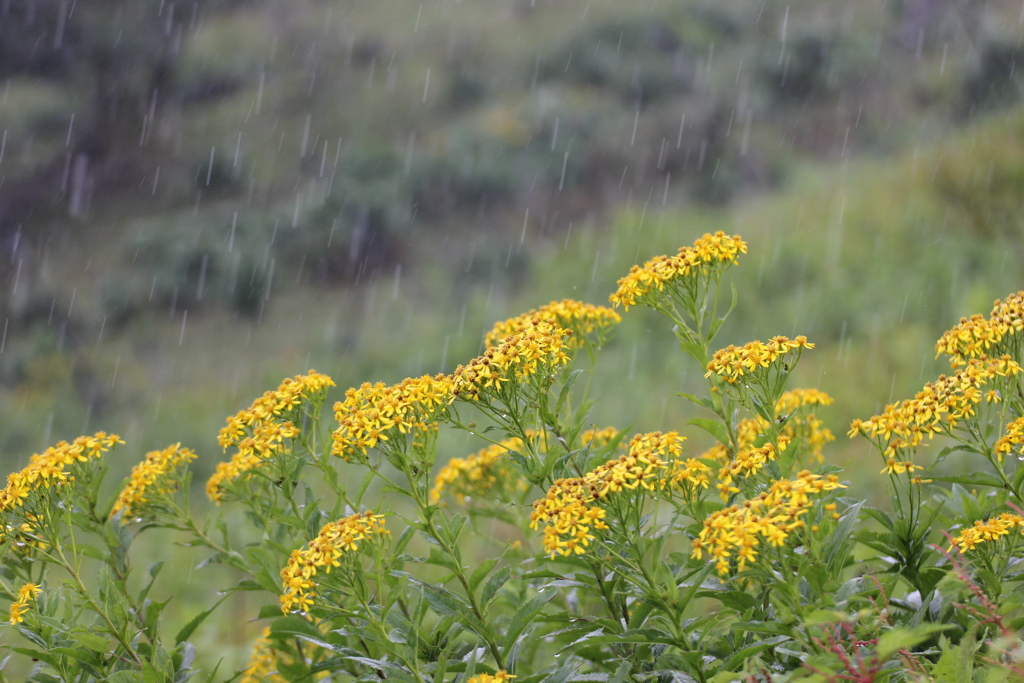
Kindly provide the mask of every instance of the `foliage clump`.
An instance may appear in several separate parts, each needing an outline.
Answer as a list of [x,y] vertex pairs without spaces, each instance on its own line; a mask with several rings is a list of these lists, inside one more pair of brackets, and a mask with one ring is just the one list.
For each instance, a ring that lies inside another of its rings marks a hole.
[[[945,681],[982,666],[989,681],[1017,681],[1024,675],[1018,635],[1024,623],[1020,605],[1024,422],[1018,293],[997,302],[990,318],[968,317],[941,337],[935,349],[950,358],[951,374],[930,382],[912,399],[893,402],[874,417],[853,422],[848,435],[865,437],[877,453],[892,499],[891,510],[873,509],[857,498],[825,451],[834,437],[819,415],[833,400],[820,389],[789,387],[792,373],[811,341],[781,336],[712,350],[714,338],[734,305],[720,305],[724,276],[748,248],[741,238],[718,233],[630,271],[611,298],[617,306],[648,306],[669,317],[682,351],[699,363],[708,384],[707,396],[683,395],[699,413],[688,423],[715,439],[704,452],[691,451],[679,429],[640,433],[592,424],[589,384],[578,380],[592,370],[621,316],[612,309],[570,301],[555,302],[494,326],[482,354],[449,374],[411,378],[394,385],[365,383],[334,403],[335,426],[326,430],[321,417],[333,380],[315,371],[289,379],[228,419],[219,442],[231,454],[206,484],[212,512],[198,516],[188,506],[190,450],[176,444],[149,454],[115,493],[105,488],[106,453],[122,440],[102,432],[51,448],[11,475],[0,498],[2,590],[10,600],[10,623],[30,644],[13,651],[34,659],[30,681],[185,681],[197,674],[190,637],[219,602],[182,627],[172,646],[158,626],[165,603],[148,597],[162,565],[155,564],[143,589],[134,588],[130,545],[148,527],[167,527],[245,577],[226,594],[247,590],[266,602],[253,618],[266,621],[247,666],[233,675],[243,681],[380,680],[486,683],[586,681]],[[475,454],[439,462],[447,430],[464,432],[486,443]],[[956,452],[980,464],[972,475],[950,476],[941,464]]]

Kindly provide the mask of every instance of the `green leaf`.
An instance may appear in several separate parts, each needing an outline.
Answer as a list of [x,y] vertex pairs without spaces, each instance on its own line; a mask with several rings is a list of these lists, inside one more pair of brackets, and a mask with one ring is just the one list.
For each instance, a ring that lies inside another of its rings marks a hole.
[[757,604],[757,598],[745,592],[732,590],[725,591],[702,591],[695,594],[695,597],[706,597],[719,600],[726,607],[741,613]]
[[969,475],[949,476],[940,476],[930,475],[930,478],[936,481],[958,484],[966,486],[983,486],[1000,488],[1004,487],[1002,481],[993,475],[982,472],[976,472]]
[[[296,614],[292,614],[275,619],[271,624],[271,637],[278,639],[285,639],[291,637],[299,637],[316,641],[323,641],[325,637],[310,621]],[[333,649],[329,644],[321,646]]]
[[953,624],[923,624],[912,629],[897,628],[884,634],[880,637],[876,646],[876,652],[881,661],[885,661],[901,650],[908,650],[930,638],[934,633],[951,628],[958,628]]
[[102,659],[99,653],[93,651],[64,647],[56,647],[49,650],[51,654],[63,655],[74,659],[92,668],[97,669],[102,668]]
[[429,556],[424,563],[440,566],[450,570],[454,573],[459,573],[461,569],[454,559],[439,548],[439,547],[430,547]]
[[875,508],[865,506],[861,509],[867,514],[877,521],[890,531],[894,533],[895,529],[892,519],[887,513]]
[[433,610],[440,615],[466,619],[475,623],[476,619],[472,614],[470,605],[462,598],[443,587],[420,581],[412,580],[423,588],[423,596]]
[[75,628],[68,634],[72,639],[87,649],[95,652],[107,654],[110,650],[110,638],[106,637],[81,628]]
[[353,501],[356,506],[360,506],[365,495],[369,487],[375,478],[376,477],[375,473],[372,469],[368,469],[361,481],[354,497]]
[[845,613],[833,610],[818,609],[808,614],[803,619],[803,626],[807,627],[814,626],[829,625],[844,622],[849,620],[850,616]]
[[620,662],[616,671],[612,676],[608,678],[608,683],[627,683],[630,679],[630,674],[632,670],[632,663],[628,660],[624,659]]
[[580,376],[586,371],[583,370],[576,370],[571,372],[559,393],[554,412],[554,416],[557,420],[557,415],[561,412],[568,399],[572,387]]
[[206,618],[210,616],[229,595],[224,595],[210,608],[200,613],[190,621],[176,634],[175,641],[176,646],[187,640],[192,634],[202,623]]
[[747,621],[745,622],[736,622],[732,627],[734,631],[747,631],[759,633],[782,635],[786,635],[789,630],[787,626],[777,621]]
[[506,632],[504,650],[508,651],[514,644],[535,616],[558,592],[554,589],[543,589],[535,596],[519,607],[511,619]]
[[798,453],[802,445],[803,441],[802,437],[797,437],[792,440],[779,456],[778,461],[779,468],[783,477],[788,478],[792,469]]
[[825,559],[829,569],[837,573],[841,568],[849,551],[850,543],[854,527],[859,520],[859,513],[865,502],[861,501],[847,509],[841,517],[839,523],[829,539],[825,549]]
[[474,594],[481,581],[483,581],[497,563],[499,559],[495,558],[484,560],[472,574],[469,579],[469,591]]
[[777,644],[790,640],[789,636],[779,635],[753,644],[738,651],[725,661],[722,668],[728,671],[732,671],[746,660],[751,657]]
[[485,611],[494,598],[500,588],[511,578],[512,572],[512,568],[507,565],[498,569],[495,573],[491,575],[482,588],[480,598],[481,609]]
[[695,395],[684,392],[679,392],[678,395],[697,405],[699,405],[713,412],[715,407],[713,402],[708,397],[698,397]]
[[16,647],[11,647],[10,650],[16,653],[25,655],[33,659],[41,661],[56,669],[58,665],[57,659],[47,652],[30,648]]
[[141,673],[142,672],[122,670],[113,673],[106,677],[107,683],[145,683]]
[[687,423],[698,427],[706,431],[716,438],[722,444],[728,446],[729,442],[727,430],[723,424],[719,421],[706,418],[692,418]]

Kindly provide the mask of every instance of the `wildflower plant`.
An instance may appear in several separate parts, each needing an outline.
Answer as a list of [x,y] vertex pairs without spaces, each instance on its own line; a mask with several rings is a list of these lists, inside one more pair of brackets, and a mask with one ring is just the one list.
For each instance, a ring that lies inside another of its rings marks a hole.
[[[720,306],[729,271],[748,249],[741,237],[717,233],[630,270],[611,297],[612,308],[563,299],[499,323],[486,336],[482,353],[444,374],[350,387],[325,411],[334,381],[314,370],[286,380],[228,419],[218,438],[225,455],[206,484],[208,506],[191,505],[189,464],[209,456],[176,444],[148,453],[119,487],[107,481],[106,453],[122,440],[102,432],[48,449],[12,475],[0,496],[4,564],[0,589],[10,602],[9,623],[30,644],[13,652],[34,659],[34,681],[186,681],[198,673],[189,639],[221,602],[245,591],[254,626],[250,662],[237,672],[203,671],[206,680],[488,682],[648,681],[949,680],[950,666],[989,666],[994,680],[1014,680],[1021,659],[1008,643],[1023,625],[1021,589],[1024,418],[1019,335],[1024,292],[997,303],[990,318],[968,318],[940,339],[937,351],[950,355],[951,372],[849,429],[878,452],[878,478],[890,486],[892,509],[874,509],[857,499],[827,453],[834,436],[825,423],[832,397],[820,389],[791,386],[792,373],[813,342],[779,335],[716,348],[714,341],[733,306]],[[682,395],[695,413],[689,423],[641,433],[592,424],[589,376],[625,311],[643,305],[666,316],[682,351],[698,363],[708,387],[705,395]],[[149,596],[163,565],[154,564],[142,586],[130,552],[133,538],[158,527],[201,555],[202,565],[225,564],[238,579],[170,639],[159,624],[164,603]],[[971,457],[979,471],[969,477],[948,475],[943,461]],[[449,453],[446,430],[472,438],[475,452]]]

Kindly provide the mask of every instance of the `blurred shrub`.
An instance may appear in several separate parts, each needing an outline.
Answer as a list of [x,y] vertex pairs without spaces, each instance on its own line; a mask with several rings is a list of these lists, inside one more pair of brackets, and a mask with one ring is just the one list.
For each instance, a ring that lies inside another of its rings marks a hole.
[[826,97],[834,91],[834,84],[830,82],[830,74],[833,64],[835,48],[833,37],[821,34],[806,34],[791,40],[786,46],[780,61],[777,47],[766,53],[763,59],[761,70],[765,84],[778,103],[799,102]]
[[467,108],[478,104],[485,100],[487,95],[487,83],[483,75],[472,64],[464,63],[457,63],[452,67],[448,87],[448,101],[450,106],[456,109]]
[[640,106],[687,92],[692,87],[695,76],[692,61],[685,49],[676,30],[665,20],[643,18],[632,18],[604,23],[578,34],[545,60],[541,75],[548,80],[565,80],[574,83],[608,90],[627,102]]
[[937,192],[950,206],[955,213],[978,237],[988,240],[1001,235],[1018,241],[1024,234],[1024,123],[1024,113],[1018,112],[1004,120],[994,121],[979,129],[970,138],[951,141],[934,153],[934,164],[922,165],[921,174],[930,173]]
[[125,256],[131,258],[131,264],[105,282],[101,290],[105,312],[113,325],[125,325],[142,311],[153,308],[166,308],[173,312],[201,308],[210,304],[225,305],[241,315],[252,316],[258,313],[270,275],[272,248],[278,236],[277,226],[282,222],[256,213],[230,214],[212,212],[195,217],[189,215],[140,222],[136,239],[124,245]]
[[1019,40],[993,39],[983,46],[977,59],[967,73],[962,88],[963,108],[967,114],[976,109],[990,109],[1014,104],[1020,99],[1022,92],[1021,77],[1017,64],[1024,66],[1024,49]]
[[233,164],[233,160],[222,157],[218,157],[214,154],[212,159],[208,157],[199,163],[194,179],[195,188],[205,192],[226,193],[237,192],[240,188],[240,179],[241,167]]
[[275,249],[292,267],[309,268],[317,280],[326,283],[357,279],[382,267],[397,263],[401,253],[398,231],[410,218],[410,195],[405,183],[403,161],[392,147],[366,144],[356,146],[346,151],[330,193],[321,206],[308,212],[295,230],[285,229]]

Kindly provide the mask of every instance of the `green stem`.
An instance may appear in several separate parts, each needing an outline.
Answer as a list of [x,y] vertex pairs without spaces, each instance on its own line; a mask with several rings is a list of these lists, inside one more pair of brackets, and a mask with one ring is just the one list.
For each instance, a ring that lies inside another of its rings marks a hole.
[[57,553],[63,568],[71,575],[80,594],[105,623],[110,633],[131,657],[135,665],[141,669],[143,664],[140,657],[117,629],[107,614],[96,602],[89,593],[78,572],[67,559],[59,542],[52,545]]

